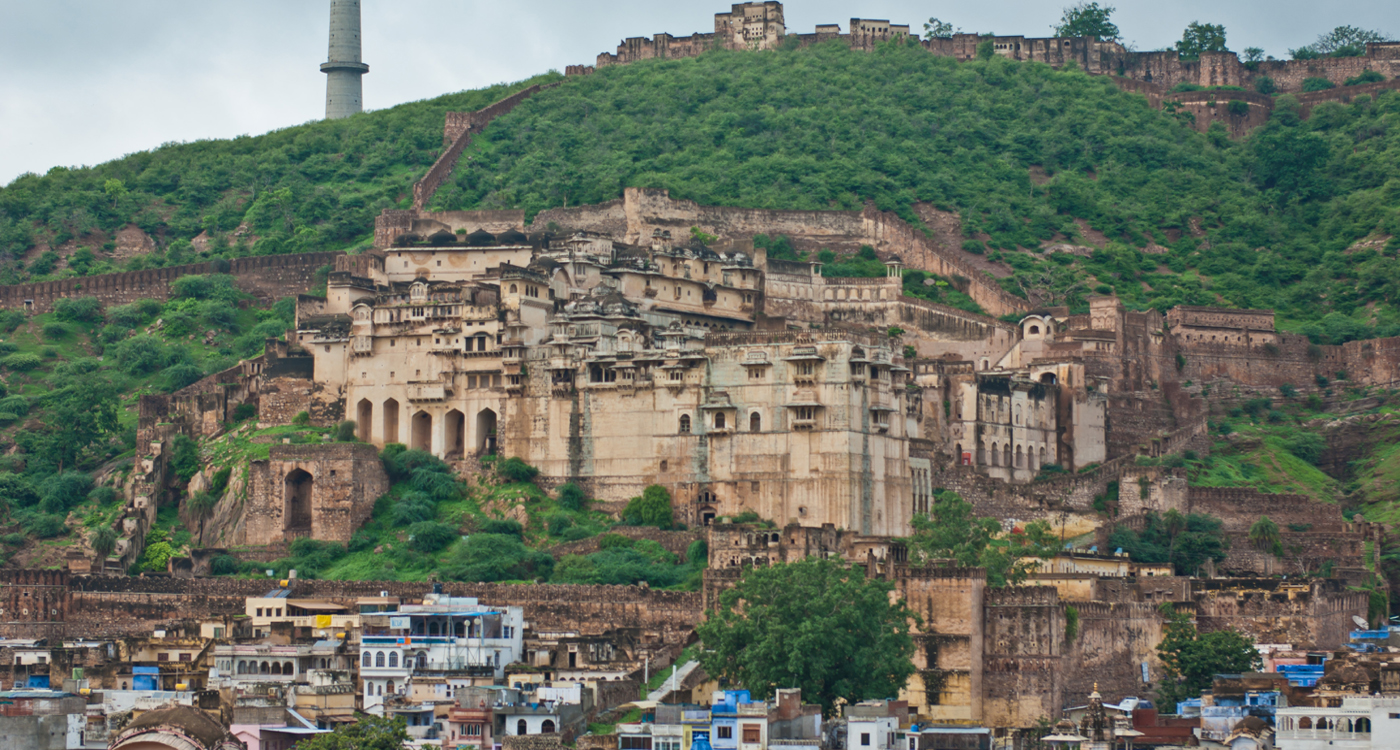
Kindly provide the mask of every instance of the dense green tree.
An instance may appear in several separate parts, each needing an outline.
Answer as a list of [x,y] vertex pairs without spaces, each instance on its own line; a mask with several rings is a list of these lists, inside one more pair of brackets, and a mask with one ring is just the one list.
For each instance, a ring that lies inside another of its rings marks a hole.
[[988,586],[999,587],[1020,583],[1036,568],[1039,559],[1048,559],[1059,549],[1060,543],[1046,523],[1036,520],[1011,533],[1004,533],[1000,522],[993,518],[975,516],[972,505],[955,493],[945,491],[937,494],[929,514],[916,514],[912,521],[914,533],[907,541],[911,555],[918,561],[950,560],[961,566],[985,568]]
[[1173,509],[1161,515],[1149,512],[1140,531],[1118,526],[1110,536],[1109,547],[1122,548],[1135,562],[1171,562],[1179,575],[1196,575],[1206,560],[1222,561],[1226,558],[1223,524],[1218,518],[1203,514],[1182,514]]
[[105,442],[118,428],[117,412],[121,391],[119,385],[104,373],[98,372],[71,378],[63,385],[44,395],[39,401],[43,410],[43,430],[25,447],[27,453],[38,454],[46,462],[53,462],[58,470],[77,465],[86,452]]
[[642,496],[630,499],[623,512],[623,518],[626,523],[639,526],[653,526],[663,529],[670,529],[674,522],[671,494],[661,485],[651,485],[645,488]]
[[410,740],[403,718],[390,719],[361,714],[353,724],[339,724],[332,732],[318,735],[298,741],[296,750],[401,750]]
[[1261,658],[1250,638],[1233,630],[1214,631],[1203,635],[1198,633],[1189,613],[1177,611],[1169,605],[1164,605],[1162,613],[1166,620],[1163,637],[1157,648],[1164,669],[1158,690],[1159,697],[1166,710],[1173,710],[1178,702],[1197,697],[1211,686],[1216,674],[1254,671],[1260,668]]
[[838,703],[897,695],[913,672],[914,645],[909,626],[919,618],[902,602],[890,602],[891,583],[866,579],[862,568],[824,559],[809,558],[799,562],[747,569],[734,587],[720,594],[718,605],[696,629],[705,648],[699,661],[708,674],[753,691],[756,697],[771,697],[777,688],[799,687],[805,699],[822,704],[825,715],[832,716]]
[[1100,6],[1098,2],[1082,2],[1064,8],[1060,22],[1054,26],[1056,37],[1089,37],[1102,41],[1121,42],[1121,33],[1118,27],[1111,22],[1111,17],[1117,8],[1110,6]]
[[951,38],[954,34],[959,33],[951,23],[945,22],[935,17],[931,17],[923,24],[924,30],[924,39],[929,40]]
[[445,577],[452,580],[475,582],[490,582],[516,580],[548,579],[553,568],[554,560],[549,554],[527,548],[518,536],[500,534],[480,533],[472,535],[463,543],[453,549],[441,570]]
[[95,531],[91,539],[91,544],[94,551],[99,559],[103,559],[111,555],[115,548],[116,542],[118,537],[114,529],[109,526],[103,526]]
[[582,487],[575,482],[569,482],[560,486],[558,492],[558,502],[562,508],[572,511],[584,511],[587,507],[588,500]]
[[1176,50],[1182,58],[1198,58],[1203,52],[1226,52],[1226,33],[1224,25],[1204,24],[1194,21],[1184,30],[1182,38],[1176,45]]
[[1310,48],[1321,55],[1336,56],[1357,56],[1365,54],[1365,44],[1384,42],[1391,40],[1388,34],[1375,30],[1370,30],[1348,25],[1342,25],[1320,35]]
[[1251,525],[1247,536],[1256,549],[1276,555],[1280,555],[1283,551],[1279,528],[1277,524],[1266,516],[1262,516]]

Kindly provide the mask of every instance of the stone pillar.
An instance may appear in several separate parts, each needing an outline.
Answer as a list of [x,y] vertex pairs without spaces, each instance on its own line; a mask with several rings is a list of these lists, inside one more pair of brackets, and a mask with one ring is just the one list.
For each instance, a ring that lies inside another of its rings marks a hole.
[[321,69],[327,76],[326,119],[340,119],[363,111],[362,92],[362,76],[370,70],[361,60],[361,15],[360,0],[331,0],[328,62],[322,64]]

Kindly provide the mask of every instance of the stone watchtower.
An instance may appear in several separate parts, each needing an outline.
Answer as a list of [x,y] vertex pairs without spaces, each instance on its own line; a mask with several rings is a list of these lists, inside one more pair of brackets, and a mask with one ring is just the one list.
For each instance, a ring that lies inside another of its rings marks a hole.
[[320,66],[322,72],[327,73],[326,119],[340,119],[363,111],[362,94],[362,76],[369,71],[369,66],[361,62],[361,0],[330,0],[329,61]]

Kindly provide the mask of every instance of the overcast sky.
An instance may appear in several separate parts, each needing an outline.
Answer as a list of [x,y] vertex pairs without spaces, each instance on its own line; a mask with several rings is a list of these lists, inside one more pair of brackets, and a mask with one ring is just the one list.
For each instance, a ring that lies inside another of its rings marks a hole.
[[[319,118],[324,114],[325,81],[317,66],[327,58],[328,0],[237,0],[218,2],[175,0],[0,0],[0,185],[27,171],[43,173],[53,166],[92,165],[167,143],[259,133]],[[521,79],[570,64],[591,63],[599,51],[614,49],[622,37],[713,30],[713,13],[729,8],[725,2],[633,0],[586,2],[559,0],[364,0],[365,107],[377,109],[450,92]],[[1165,48],[1194,20],[1225,24],[1231,49],[1257,46],[1278,57],[1338,25],[1350,24],[1400,35],[1400,3],[1393,0],[1152,0],[1118,0],[1115,18],[1126,41],[1140,49]],[[817,24],[835,22],[846,32],[850,17],[885,18],[917,28],[931,15],[970,31],[1047,36],[1067,1],[999,0],[960,2],[793,0],[784,4],[788,30],[804,34]]]

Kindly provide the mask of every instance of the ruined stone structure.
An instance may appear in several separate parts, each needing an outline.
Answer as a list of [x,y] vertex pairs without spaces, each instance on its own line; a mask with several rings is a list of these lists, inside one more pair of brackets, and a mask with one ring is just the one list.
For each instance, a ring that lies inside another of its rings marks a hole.
[[375,449],[369,445],[343,443],[319,445],[273,445],[269,461],[254,461],[250,468],[249,498],[244,514],[244,534],[231,540],[232,544],[266,544],[306,537],[324,541],[348,542],[356,530],[369,518],[375,501],[389,490],[389,482]]

